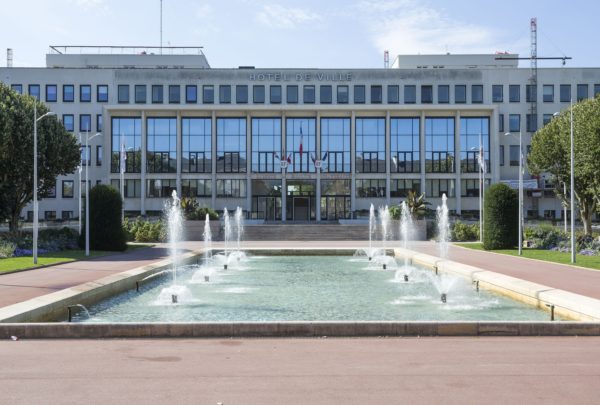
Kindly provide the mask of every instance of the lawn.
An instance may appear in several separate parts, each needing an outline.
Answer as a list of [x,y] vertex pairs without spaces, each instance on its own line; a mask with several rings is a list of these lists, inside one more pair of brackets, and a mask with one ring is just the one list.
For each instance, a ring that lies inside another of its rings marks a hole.
[[[523,251],[522,257],[528,258],[563,264],[571,264],[570,259],[570,253],[566,253],[539,249],[523,248],[522,253]],[[576,265],[592,269],[600,270],[600,256],[590,256],[576,255]],[[455,245],[476,250],[484,250],[481,243],[455,243]],[[497,253],[518,256],[518,249],[513,249],[495,250],[491,252]]]

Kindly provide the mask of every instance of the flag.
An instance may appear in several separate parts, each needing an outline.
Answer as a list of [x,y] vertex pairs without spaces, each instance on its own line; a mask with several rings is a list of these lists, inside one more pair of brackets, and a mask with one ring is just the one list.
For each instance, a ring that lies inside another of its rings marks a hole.
[[127,156],[126,157],[125,143],[121,143],[120,160],[120,169],[121,173],[125,173]]
[[314,152],[313,154],[312,152],[310,156],[313,163],[315,163],[316,159]]
[[273,152],[273,155],[274,159],[280,159],[279,154],[277,152]]
[[292,158],[292,153],[288,154],[288,155],[285,160],[289,163],[287,164],[291,164],[292,163],[291,156]]
[[300,128],[300,138],[299,153],[302,154],[303,152],[303,136],[302,125]]
[[485,157],[484,158],[483,148],[480,148],[479,151],[477,158],[480,169],[483,173],[484,174],[486,174],[487,171]]
[[322,158],[322,160],[326,160],[328,155],[328,152],[325,152]]

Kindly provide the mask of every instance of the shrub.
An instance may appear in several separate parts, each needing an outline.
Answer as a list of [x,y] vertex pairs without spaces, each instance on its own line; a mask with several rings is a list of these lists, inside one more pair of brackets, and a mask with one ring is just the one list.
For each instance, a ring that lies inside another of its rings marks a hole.
[[[113,187],[106,185],[97,185],[90,190],[89,200],[90,240],[90,248],[95,250],[118,251],[123,251],[127,248],[126,237],[121,220],[122,200],[118,191]],[[80,246],[85,245],[85,228],[80,236]]]
[[524,231],[524,238],[531,243],[530,247],[542,249],[551,249],[557,247],[562,247],[563,244],[569,240],[569,236],[558,228],[550,225],[538,225],[540,226],[526,227]]
[[194,198],[184,197],[180,200],[180,206],[183,215],[185,219],[192,220],[197,219],[196,212],[199,207],[198,201]]
[[14,254],[16,247],[17,247],[15,243],[8,241],[6,241],[0,240],[0,258],[5,258],[12,257]]
[[161,220],[157,221],[149,221],[139,217],[133,221],[126,219],[123,225],[124,231],[128,241],[145,242],[158,242],[167,240],[165,223]]
[[211,208],[209,207],[201,207],[196,210],[196,216],[198,220],[204,220],[207,214],[209,215],[209,219],[212,220],[218,220],[219,216],[217,212]]
[[518,244],[518,198],[517,193],[505,184],[500,183],[490,186],[485,194],[484,229],[483,247],[487,250],[512,248]]
[[469,241],[475,241],[479,240],[479,224],[466,224],[457,220],[453,225],[451,229],[451,240],[460,242]]
[[402,211],[401,206],[395,205],[397,206],[393,206],[389,207],[389,211],[390,217],[392,220],[400,220],[401,218],[401,213]]

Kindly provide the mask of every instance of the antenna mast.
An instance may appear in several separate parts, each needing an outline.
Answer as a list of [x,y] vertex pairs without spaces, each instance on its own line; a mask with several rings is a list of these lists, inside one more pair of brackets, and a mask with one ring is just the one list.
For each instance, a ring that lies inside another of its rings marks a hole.
[[162,56],[163,46],[163,12],[162,5],[163,1],[161,0],[160,1],[160,53]]
[[[530,53],[531,59],[530,66],[531,70],[530,85],[530,93],[529,95],[531,103],[531,118],[529,119],[537,120],[537,97],[538,67],[537,60],[538,62],[537,51],[537,18],[533,17],[530,22],[530,26],[531,54]],[[537,128],[537,125],[534,126]]]

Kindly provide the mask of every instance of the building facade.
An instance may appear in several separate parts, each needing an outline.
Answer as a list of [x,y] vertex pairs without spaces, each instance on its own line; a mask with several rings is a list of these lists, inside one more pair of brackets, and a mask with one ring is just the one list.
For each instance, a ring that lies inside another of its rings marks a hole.
[[[200,50],[178,48],[162,54],[127,50],[116,55],[101,47],[100,53],[75,53],[67,47],[48,53],[46,68],[0,68],[0,79],[16,91],[37,97],[56,113],[66,129],[83,138],[99,133],[82,152],[82,165],[88,165],[90,184],[111,184],[120,189],[121,163],[125,163],[124,188],[125,211],[129,215],[151,215],[161,213],[165,199],[176,189],[179,195],[197,198],[201,204],[220,210],[243,207],[248,218],[272,221],[320,221],[352,218],[365,212],[371,205],[397,204],[412,190],[424,193],[433,206],[440,203],[442,194],[447,194],[449,209],[460,216],[476,218],[479,212],[479,169],[477,155],[482,147],[487,167],[486,183],[513,182],[518,178],[519,137],[522,133],[525,154],[534,132],[572,101],[593,97],[600,92],[600,68],[539,68],[537,88],[530,84],[530,69],[518,68],[516,60],[498,59],[498,55],[445,55],[399,56],[390,69],[257,69],[250,67],[231,69],[211,68]],[[40,200],[40,217],[48,220],[78,217],[81,180],[78,172],[57,178],[54,195]],[[526,186],[525,210],[528,217],[561,218],[563,208],[554,195],[550,179],[533,178],[525,172]],[[30,206],[23,213],[24,219],[32,215]],[[127,160],[119,158],[123,149]]]

